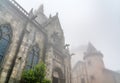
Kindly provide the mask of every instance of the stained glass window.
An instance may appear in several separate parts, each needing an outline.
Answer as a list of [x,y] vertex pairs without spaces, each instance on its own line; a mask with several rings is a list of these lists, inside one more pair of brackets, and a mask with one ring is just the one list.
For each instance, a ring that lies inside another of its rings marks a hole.
[[30,69],[36,65],[38,63],[39,59],[39,47],[36,45],[32,47],[32,48],[28,54],[27,60],[26,69]]
[[5,55],[6,52],[10,42],[11,34],[11,29],[9,25],[0,25],[0,64],[3,62]]

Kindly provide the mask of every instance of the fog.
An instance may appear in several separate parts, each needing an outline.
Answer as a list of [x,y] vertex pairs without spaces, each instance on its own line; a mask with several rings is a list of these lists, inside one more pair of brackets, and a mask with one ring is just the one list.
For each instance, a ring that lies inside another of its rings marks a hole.
[[[59,13],[59,17],[62,28],[64,32],[66,43],[70,43],[70,47],[71,53],[76,51],[73,51],[82,46],[80,45],[87,45],[89,41],[95,46],[97,50],[99,50],[103,53],[104,57],[105,66],[110,69],[115,70],[120,70],[120,65],[119,67],[120,61],[120,44],[119,46],[120,40],[120,4],[119,6],[120,2],[119,0],[15,0],[24,8],[28,11],[32,8],[36,9],[38,8],[40,4],[44,4],[44,11],[47,16],[49,16],[49,14],[55,15],[57,11]],[[75,59],[71,61],[74,62],[78,60],[80,55],[76,53],[76,55],[72,56]]]

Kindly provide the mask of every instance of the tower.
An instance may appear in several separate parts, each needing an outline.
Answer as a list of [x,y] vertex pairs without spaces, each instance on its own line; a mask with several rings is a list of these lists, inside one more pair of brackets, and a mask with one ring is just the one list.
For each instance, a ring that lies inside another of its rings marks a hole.
[[85,56],[84,57],[85,63],[86,77],[88,81],[88,83],[103,83],[102,79],[104,79],[100,76],[102,76],[102,70],[104,69],[103,56],[101,52],[96,50],[96,48],[90,43],[88,43],[88,47],[87,50],[84,54]]
[[84,58],[85,61],[87,66],[92,66],[93,69],[93,67],[98,68],[104,68],[103,58],[103,54],[99,51],[97,51],[95,47],[90,43],[88,43],[87,51],[83,54],[85,55]]
[[87,49],[84,54],[84,60],[83,62],[79,61],[75,66],[72,71],[72,82],[75,83],[120,83],[120,80],[117,78],[120,78],[118,73],[111,70],[105,68],[103,60],[103,55],[100,51],[96,50],[96,48],[90,43],[88,43]]

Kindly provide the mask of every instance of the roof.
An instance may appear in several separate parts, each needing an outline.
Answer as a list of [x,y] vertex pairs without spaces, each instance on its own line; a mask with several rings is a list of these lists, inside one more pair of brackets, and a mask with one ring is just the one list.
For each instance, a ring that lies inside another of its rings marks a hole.
[[99,55],[103,57],[103,55],[100,51],[96,50],[96,48],[92,45],[93,44],[89,42],[88,45],[87,50],[84,54],[84,56],[85,54],[84,59],[89,56],[97,56],[95,55],[99,56]]

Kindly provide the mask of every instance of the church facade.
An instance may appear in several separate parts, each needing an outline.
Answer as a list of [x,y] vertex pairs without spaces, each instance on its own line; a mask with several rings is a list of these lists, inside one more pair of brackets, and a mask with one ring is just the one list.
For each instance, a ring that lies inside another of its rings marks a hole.
[[71,80],[71,62],[70,64],[71,57],[69,53],[69,50],[68,45],[65,45],[64,34],[59,21],[58,14],[54,15],[56,16],[51,16],[51,14],[48,18],[44,13],[43,6],[42,4],[36,11],[31,10],[29,13],[24,10],[15,0],[0,0],[0,83],[18,83],[21,79],[21,75],[23,70],[25,69],[29,69],[31,68],[39,62],[44,61],[47,67],[47,78],[52,80],[52,83],[71,83],[70,78]]

